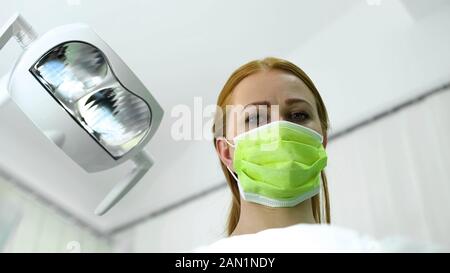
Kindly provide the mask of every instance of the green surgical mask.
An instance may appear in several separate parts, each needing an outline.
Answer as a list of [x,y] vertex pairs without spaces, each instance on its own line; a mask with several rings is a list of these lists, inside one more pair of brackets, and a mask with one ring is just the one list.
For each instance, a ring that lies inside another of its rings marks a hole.
[[237,180],[240,193],[244,200],[272,207],[292,207],[318,194],[320,190],[320,173],[327,165],[327,155],[322,143],[323,139],[321,135],[312,129],[287,121],[277,121],[259,127],[239,135],[233,139],[235,148],[233,162],[233,166],[237,176],[230,170],[231,174]]

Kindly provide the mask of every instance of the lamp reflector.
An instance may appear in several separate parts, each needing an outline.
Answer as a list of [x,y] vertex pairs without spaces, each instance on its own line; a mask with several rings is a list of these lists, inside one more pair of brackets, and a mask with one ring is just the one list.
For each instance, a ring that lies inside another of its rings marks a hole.
[[96,47],[90,44],[82,42],[66,42],[53,48],[46,53],[31,67],[30,71],[36,78],[65,110],[114,158],[120,158],[140,143],[150,129],[151,121],[151,112],[147,103],[141,98],[130,91],[121,84],[114,74],[104,54]]

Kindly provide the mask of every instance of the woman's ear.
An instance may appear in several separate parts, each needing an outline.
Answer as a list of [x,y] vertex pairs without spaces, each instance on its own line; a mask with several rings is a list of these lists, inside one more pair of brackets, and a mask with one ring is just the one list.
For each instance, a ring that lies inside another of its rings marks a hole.
[[233,169],[232,166],[232,146],[231,148],[223,137],[218,137],[220,138],[216,138],[215,144],[217,153],[218,153],[219,157],[223,164],[224,164],[229,167],[227,168]]
[[327,135],[325,135],[323,139],[323,145],[325,149],[327,145],[327,143],[328,139],[327,141]]

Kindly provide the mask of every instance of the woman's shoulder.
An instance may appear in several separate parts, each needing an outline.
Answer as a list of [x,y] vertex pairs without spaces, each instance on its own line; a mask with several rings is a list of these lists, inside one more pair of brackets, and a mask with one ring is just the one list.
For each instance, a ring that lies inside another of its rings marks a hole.
[[221,239],[210,245],[201,247],[194,250],[196,252],[374,252],[381,251],[381,247],[380,243],[368,236],[359,233],[353,230],[346,228],[329,225],[307,224],[298,224],[289,227],[268,229],[254,234],[234,236]]

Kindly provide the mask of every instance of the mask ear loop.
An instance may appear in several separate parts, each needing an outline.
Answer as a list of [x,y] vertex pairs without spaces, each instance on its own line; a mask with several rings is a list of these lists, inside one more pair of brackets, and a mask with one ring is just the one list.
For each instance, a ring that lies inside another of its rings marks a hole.
[[[225,165],[228,170],[232,176],[236,181],[241,197],[243,197],[245,201],[245,197],[242,187],[241,189],[241,186],[239,180],[234,172],[230,169],[228,165]],[[228,145],[234,148],[236,148],[236,145],[229,142],[227,138],[223,137],[221,137]]]
[[322,177],[322,172],[321,170],[320,177],[320,184],[319,197],[320,207],[319,205],[320,213],[320,224],[326,223],[325,216],[326,218],[325,211],[325,196]]
[[[320,224],[328,224],[326,218],[326,208],[325,203],[326,197],[325,199],[324,183],[322,178],[322,174],[324,171],[323,169],[320,173],[320,188],[319,192],[320,208],[321,215],[320,220]],[[323,143],[324,139],[322,135],[320,135],[321,137],[321,143],[323,146]]]
[[226,143],[230,146],[234,148],[235,148],[235,145],[230,143],[227,138],[223,137],[220,137],[224,140],[225,140]]

